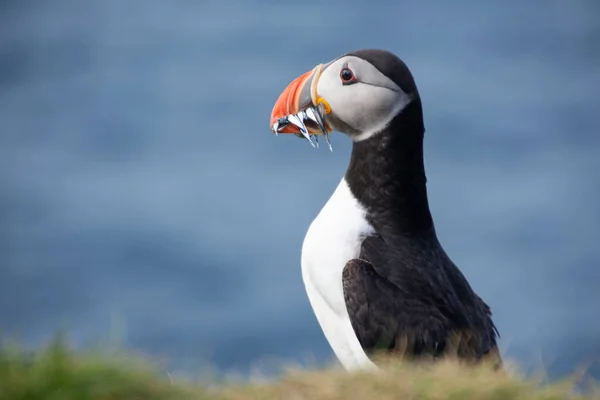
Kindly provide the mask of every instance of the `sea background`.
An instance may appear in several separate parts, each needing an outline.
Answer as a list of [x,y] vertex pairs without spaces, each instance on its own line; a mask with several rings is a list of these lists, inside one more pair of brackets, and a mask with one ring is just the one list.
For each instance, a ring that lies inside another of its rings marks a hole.
[[[268,121],[273,103],[289,81],[316,65],[358,48],[385,48],[401,56],[413,71],[423,100],[426,129],[425,152],[430,202],[440,240],[476,290],[491,305],[506,356],[534,369],[542,366],[555,378],[600,357],[600,3],[594,0],[409,2],[399,1],[218,1],[76,0],[34,1],[4,0],[0,5],[0,331],[37,348],[63,329],[77,346],[117,338],[125,347],[166,361],[170,369],[191,372],[207,363],[222,371],[244,373],[271,362],[317,364],[331,363],[334,358],[310,308],[300,276],[300,248],[307,228],[346,171],[351,143],[339,132],[332,136],[334,151],[315,150],[299,138],[271,136]],[[600,377],[599,363],[590,370]]]

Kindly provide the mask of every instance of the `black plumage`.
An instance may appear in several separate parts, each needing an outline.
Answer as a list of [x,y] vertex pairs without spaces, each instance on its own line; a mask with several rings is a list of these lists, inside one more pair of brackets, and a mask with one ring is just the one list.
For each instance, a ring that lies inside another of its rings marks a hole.
[[392,80],[414,100],[399,113],[383,131],[367,139],[354,143],[350,163],[345,176],[352,193],[367,211],[366,217],[376,233],[362,242],[360,258],[349,261],[342,274],[344,295],[353,328],[362,346],[369,355],[376,350],[401,351],[407,356],[416,357],[427,355],[438,357],[451,352],[464,359],[478,360],[487,355],[494,355],[499,362],[496,339],[498,332],[492,320],[490,308],[473,290],[461,272],[448,256],[438,241],[428,203],[423,156],[424,127],[421,100],[411,73],[402,61],[389,53],[376,50],[363,50],[352,54],[369,62]]

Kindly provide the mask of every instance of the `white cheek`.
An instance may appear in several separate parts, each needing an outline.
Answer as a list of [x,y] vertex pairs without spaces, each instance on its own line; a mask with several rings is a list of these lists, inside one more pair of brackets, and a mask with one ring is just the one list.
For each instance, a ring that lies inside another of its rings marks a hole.
[[383,129],[398,112],[408,104],[409,100],[403,92],[397,92],[386,88],[360,83],[345,86],[331,79],[319,82],[319,94],[326,99],[337,117],[353,128],[360,132],[369,132]]
[[394,111],[394,105],[397,100],[396,93],[388,89],[364,84],[355,84],[344,87],[335,93],[330,104],[336,115],[358,131],[362,132],[369,129],[388,117]]
[[[334,62],[325,69],[319,79],[317,89],[318,95],[324,98],[330,105],[333,113],[336,117],[354,130],[361,133],[358,135],[351,135],[354,141],[363,140],[383,130],[396,115],[411,102],[411,98],[405,93],[398,86],[369,63],[356,57],[344,57]],[[346,63],[355,73],[360,81],[350,85],[343,85],[339,73]],[[370,82],[371,84],[360,82],[361,77],[364,82]]]
[[395,116],[399,114],[412,100],[410,96],[403,92],[393,92],[393,100],[389,108],[382,114],[366,128],[360,130],[360,134],[353,137],[353,141],[358,142],[369,138],[385,129]]

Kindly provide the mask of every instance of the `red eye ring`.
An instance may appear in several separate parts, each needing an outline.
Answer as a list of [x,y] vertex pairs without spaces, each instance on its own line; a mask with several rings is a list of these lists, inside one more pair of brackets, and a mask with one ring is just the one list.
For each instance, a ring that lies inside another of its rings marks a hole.
[[340,74],[340,78],[342,82],[344,85],[353,83],[357,80],[352,70],[350,69],[346,66],[345,66],[341,69]]

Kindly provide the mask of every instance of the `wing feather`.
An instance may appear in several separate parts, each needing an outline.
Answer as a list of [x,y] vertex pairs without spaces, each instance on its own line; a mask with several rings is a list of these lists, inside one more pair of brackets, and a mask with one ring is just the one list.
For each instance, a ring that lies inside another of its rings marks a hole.
[[360,258],[351,260],[345,266],[342,277],[345,300],[353,328],[362,346],[368,354],[378,350],[400,351],[409,356],[431,355],[437,357],[444,353],[453,352],[464,358],[479,359],[491,351],[497,352],[496,345],[497,330],[492,321],[489,307],[475,294],[462,274],[445,254],[433,251],[428,255],[424,251],[427,247],[420,245],[418,255],[403,245],[400,250],[390,248],[380,236],[371,236],[363,242]]

